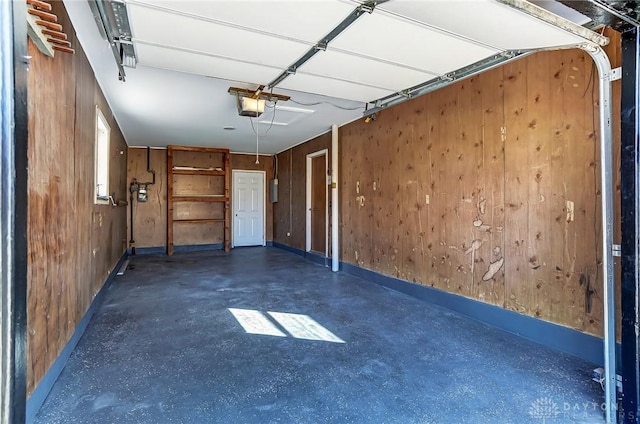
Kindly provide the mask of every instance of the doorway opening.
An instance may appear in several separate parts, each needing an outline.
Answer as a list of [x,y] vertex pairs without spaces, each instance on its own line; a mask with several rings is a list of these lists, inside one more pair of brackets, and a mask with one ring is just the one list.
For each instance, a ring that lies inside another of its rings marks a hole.
[[265,171],[248,171],[232,170],[233,233],[232,242],[233,247],[248,246],[265,246],[265,225],[266,221],[265,214]]
[[328,236],[329,226],[328,213],[329,209],[327,176],[328,166],[328,149],[324,149],[307,155],[306,166],[306,205],[307,209],[306,218],[306,252],[316,252],[328,258]]

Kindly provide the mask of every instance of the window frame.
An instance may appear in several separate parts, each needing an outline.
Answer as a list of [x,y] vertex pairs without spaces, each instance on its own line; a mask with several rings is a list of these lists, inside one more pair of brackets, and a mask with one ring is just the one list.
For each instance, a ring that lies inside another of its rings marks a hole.
[[[110,126],[106,118],[100,108],[96,106],[95,128],[94,151],[94,195],[94,204],[109,204],[109,164],[110,138],[111,130]],[[99,183],[106,176],[106,185],[105,194],[102,196],[98,189]],[[101,125],[103,126],[106,133],[106,147],[100,145],[102,140],[101,134],[102,130]],[[104,172],[106,175],[98,175],[101,168],[98,164],[104,162]],[[101,146],[106,151],[102,152]]]

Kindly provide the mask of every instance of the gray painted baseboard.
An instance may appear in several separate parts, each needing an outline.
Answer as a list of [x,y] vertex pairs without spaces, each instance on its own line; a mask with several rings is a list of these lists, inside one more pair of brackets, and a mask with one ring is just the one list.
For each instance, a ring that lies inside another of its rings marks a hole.
[[[603,339],[577,330],[525,315],[509,310],[435,288],[414,283],[386,275],[344,262],[340,262],[340,270],[344,272],[422,300],[436,304],[457,312],[476,320],[562,352],[567,353],[600,366],[604,363],[604,354]],[[274,247],[280,248],[314,261],[309,253],[293,247],[274,242]],[[620,364],[620,344],[617,348],[618,364]]]
[[39,383],[27,401],[26,408],[26,423],[32,423],[41,407],[44,403],[52,388],[63,370],[66,363],[85,331],[92,317],[102,301],[113,280],[129,255],[126,251],[122,256],[109,275],[101,288],[94,298],[86,313],[78,324],[72,336],[64,348]]
[[[216,244],[192,245],[178,245],[174,246],[174,252],[177,253],[187,252],[204,251],[223,250],[223,243],[214,243]],[[136,248],[136,255],[149,255],[162,254],[166,253],[166,246],[156,246],[152,247],[142,247]],[[273,246],[273,241],[266,241],[266,246],[269,247]],[[131,254],[131,249],[129,249],[127,253]]]

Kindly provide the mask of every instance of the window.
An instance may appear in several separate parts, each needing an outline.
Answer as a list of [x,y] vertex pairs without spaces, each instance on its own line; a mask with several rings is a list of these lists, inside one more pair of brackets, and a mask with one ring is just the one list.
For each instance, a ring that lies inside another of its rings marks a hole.
[[110,128],[105,118],[100,109],[96,108],[96,124],[95,147],[95,203],[109,203],[109,160]]

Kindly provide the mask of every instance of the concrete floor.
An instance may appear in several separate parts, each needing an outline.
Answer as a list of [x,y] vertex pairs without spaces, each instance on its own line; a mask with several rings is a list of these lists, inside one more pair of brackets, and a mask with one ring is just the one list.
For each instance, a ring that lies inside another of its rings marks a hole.
[[[38,415],[36,423],[471,423],[603,423],[600,407],[603,398],[600,386],[590,380],[590,371],[596,366],[487,326],[447,310],[343,273],[336,273],[277,248],[243,248],[228,253],[212,252],[134,257],[125,276],[117,277]],[[346,342],[339,343],[247,334],[227,308],[306,314]]]

